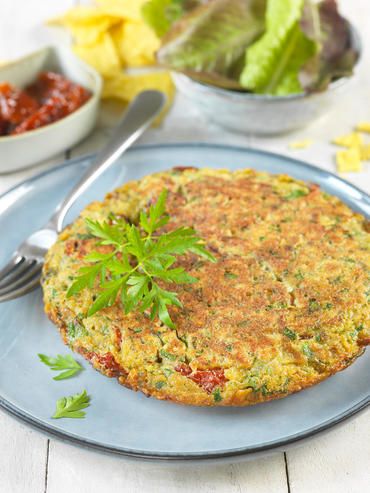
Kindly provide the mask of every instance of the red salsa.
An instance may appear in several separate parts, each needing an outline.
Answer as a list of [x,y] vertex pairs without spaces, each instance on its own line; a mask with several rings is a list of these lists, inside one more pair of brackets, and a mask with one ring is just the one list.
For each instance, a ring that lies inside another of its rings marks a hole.
[[9,135],[14,135],[39,128],[61,119],[75,111],[81,106],[91,97],[91,93],[83,87],[69,80],[60,74],[52,72],[41,72],[34,83],[22,90],[16,88],[5,82],[0,84],[0,136]]
[[222,369],[198,370],[193,374],[191,367],[185,364],[180,364],[175,367],[175,370],[181,374],[181,375],[186,376],[197,384],[201,387],[207,392],[210,393],[217,387],[223,387],[227,380],[224,374],[224,370]]

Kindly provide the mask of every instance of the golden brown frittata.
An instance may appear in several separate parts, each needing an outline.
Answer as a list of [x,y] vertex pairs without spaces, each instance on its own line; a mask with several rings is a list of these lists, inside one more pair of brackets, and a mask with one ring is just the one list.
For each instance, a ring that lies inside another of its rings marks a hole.
[[[92,203],[73,224],[66,228],[48,254],[44,269],[43,287],[46,313],[59,328],[65,342],[91,362],[103,374],[117,377],[121,384],[154,397],[194,405],[226,405],[243,406],[282,397],[317,383],[351,364],[370,342],[369,312],[368,301],[370,294],[370,244],[366,221],[334,197],[327,195],[314,185],[309,186],[286,176],[278,176],[247,170],[233,172],[209,169],[174,169],[131,182],[109,194],[103,202]],[[158,319],[152,322],[146,314],[134,313],[124,314],[119,302],[89,317],[86,314],[95,293],[88,289],[71,298],[66,298],[66,292],[82,263],[84,255],[97,247],[95,238],[89,236],[83,218],[106,220],[111,212],[135,222],[140,211],[155,201],[163,189],[168,189],[167,210],[171,217],[168,229],[184,226],[193,226],[217,259],[214,264],[191,254],[181,257],[178,263],[199,280],[193,285],[168,286],[177,292],[184,308],[169,307],[176,329],[167,328]]]

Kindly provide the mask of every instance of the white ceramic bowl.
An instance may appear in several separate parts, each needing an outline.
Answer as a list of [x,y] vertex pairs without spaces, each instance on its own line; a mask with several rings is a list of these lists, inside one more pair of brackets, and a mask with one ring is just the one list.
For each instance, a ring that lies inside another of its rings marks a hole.
[[0,82],[8,82],[16,87],[23,88],[33,82],[41,71],[55,71],[64,75],[70,80],[79,84],[90,90],[92,94],[91,98],[77,110],[68,116],[58,121],[37,129],[18,135],[0,137],[0,173],[10,172],[33,165],[71,147],[90,133],[96,122],[99,104],[102,82],[100,75],[93,69],[78,59],[67,48],[47,47],[8,64],[0,66]]
[[[227,90],[201,83],[185,75],[174,72],[173,76],[176,88],[210,120],[228,129],[239,133],[261,135],[275,135],[290,132],[304,127],[315,120],[323,116],[336,106],[341,99],[351,90],[350,77],[343,77],[331,83],[327,90],[311,94],[305,93],[282,96],[263,95]],[[351,44],[361,57],[361,44],[360,37],[354,26],[350,25],[351,35]]]

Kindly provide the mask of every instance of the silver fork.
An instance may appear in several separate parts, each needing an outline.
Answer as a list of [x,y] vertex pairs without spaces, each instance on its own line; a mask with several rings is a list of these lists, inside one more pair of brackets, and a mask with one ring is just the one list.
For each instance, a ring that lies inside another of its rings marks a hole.
[[10,300],[24,295],[37,287],[39,283],[45,255],[47,251],[56,241],[58,233],[62,230],[64,218],[72,205],[98,177],[112,165],[123,152],[137,140],[148,127],[164,106],[166,98],[163,93],[156,91],[144,91],[138,95],[128,108],[123,118],[114,131],[108,143],[97,155],[94,161],[77,184],[73,188],[58,206],[48,222],[43,228],[30,235],[17,249],[7,265],[0,270],[0,302]]

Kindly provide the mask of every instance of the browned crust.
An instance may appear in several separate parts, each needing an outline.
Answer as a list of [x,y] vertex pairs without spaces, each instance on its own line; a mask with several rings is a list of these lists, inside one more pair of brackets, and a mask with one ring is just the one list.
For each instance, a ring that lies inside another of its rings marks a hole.
[[[91,364],[97,371],[110,378],[116,378],[119,384],[133,391],[140,391],[148,397],[154,397],[160,400],[170,401],[178,404],[203,407],[207,407],[214,406],[214,402],[207,396],[203,396],[204,398],[195,397],[191,395],[179,398],[173,395],[169,396],[164,393],[157,392],[152,388],[139,385],[138,379],[133,378],[128,381],[129,370],[121,367],[115,372],[105,366],[98,358],[94,357],[82,347],[72,348]],[[360,356],[365,352],[363,348],[355,356],[339,363],[328,372],[310,382],[305,382],[290,389],[288,393],[264,396],[257,392],[250,392],[248,395],[236,392],[231,399],[224,400],[218,405],[229,407],[237,407],[253,405],[274,400],[281,399],[287,396],[309,388],[325,380],[331,376],[347,368]],[[57,316],[52,312],[48,312],[48,316],[53,323],[58,326],[63,342],[68,346],[68,340],[66,334],[66,326],[61,324]]]
[[[49,279],[58,279],[60,261],[64,262],[62,269],[73,269],[90,249],[96,247],[95,241],[74,236],[82,229],[81,221],[63,231],[58,244],[51,250],[44,268],[45,310],[52,322],[58,326],[64,342],[86,359],[105,376],[117,378],[120,384],[150,396],[183,404],[201,406],[245,406],[280,398],[309,387],[348,367],[363,351],[364,346],[370,343],[368,328],[369,310],[363,300],[366,287],[366,269],[369,265],[369,253],[357,239],[364,231],[364,220],[334,198],[325,198],[317,186],[310,187],[305,198],[301,198],[292,206],[283,197],[305,186],[286,177],[266,179],[257,173],[247,172],[234,182],[231,175],[224,172],[214,172],[214,176],[192,169],[176,169],[174,175],[163,173],[128,185],[109,194],[103,204],[95,203],[90,205],[84,215],[97,214],[107,206],[123,217],[130,217],[130,211],[124,204],[134,204],[136,209],[150,205],[164,187],[169,189],[168,207],[173,220],[171,227],[184,224],[195,225],[219,261],[215,264],[207,263],[192,255],[182,258],[180,263],[200,281],[189,288],[176,288],[184,306],[183,310],[171,309],[171,315],[177,326],[176,332],[157,324],[151,328],[144,316],[136,314],[125,316],[117,305],[102,312],[87,331],[92,330],[91,335],[78,336],[73,341],[68,333],[68,323],[79,322],[77,308],[68,301],[54,302],[50,294]],[[178,361],[190,361],[189,371],[180,372],[171,361],[153,359],[162,348]],[[105,315],[112,321],[104,338],[96,330],[96,325],[101,328]],[[286,384],[281,380],[284,368],[289,368]],[[249,209],[237,209],[246,197]],[[171,368],[171,372],[163,386],[163,375]],[[90,295],[80,301],[85,307]],[[202,372],[208,372],[206,379],[201,378]],[[277,223],[280,229],[268,229]],[[243,377],[251,383],[243,385]],[[59,259],[60,250],[65,258]]]

